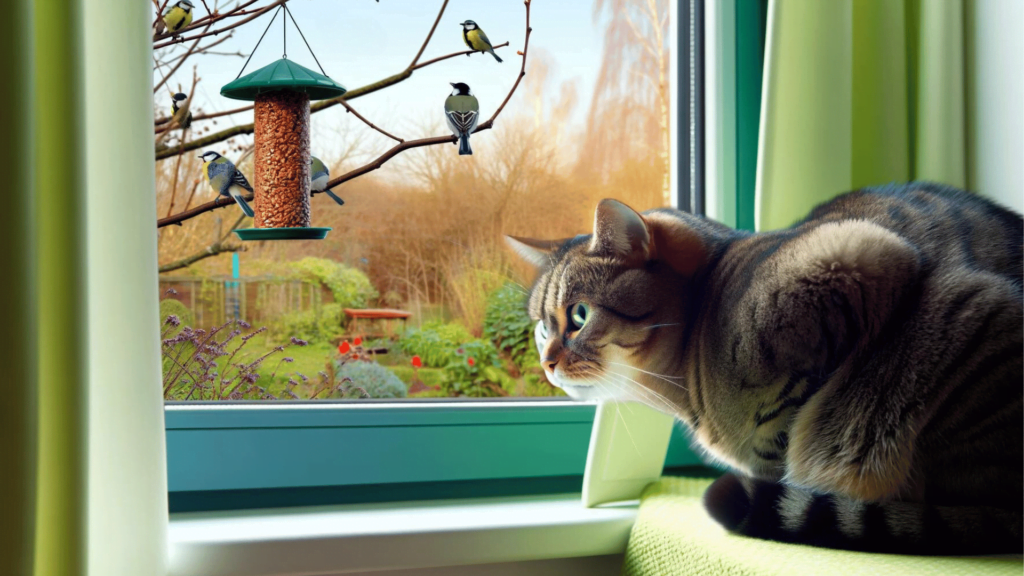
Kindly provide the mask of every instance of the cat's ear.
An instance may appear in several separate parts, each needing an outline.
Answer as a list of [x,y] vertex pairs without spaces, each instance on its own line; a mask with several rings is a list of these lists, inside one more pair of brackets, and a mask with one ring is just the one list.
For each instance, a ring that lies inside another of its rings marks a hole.
[[536,268],[542,268],[548,264],[552,255],[562,247],[568,239],[556,240],[545,240],[525,238],[510,236],[505,236],[506,243],[521,258]]
[[639,264],[649,259],[651,244],[651,233],[642,216],[621,202],[611,199],[604,199],[598,205],[595,212],[594,232],[590,245],[590,252],[604,254],[624,260],[629,264]]

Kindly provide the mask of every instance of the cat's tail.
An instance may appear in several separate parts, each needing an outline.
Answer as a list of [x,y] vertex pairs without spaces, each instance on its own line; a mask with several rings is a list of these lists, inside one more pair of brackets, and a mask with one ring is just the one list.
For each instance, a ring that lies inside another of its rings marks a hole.
[[833,548],[874,552],[935,555],[1018,554],[1024,552],[1021,511],[988,507],[958,507],[936,506],[905,502],[868,503],[834,495],[818,495],[800,488],[726,474],[714,482],[704,494],[704,504],[711,516],[726,528],[737,533],[763,539]]

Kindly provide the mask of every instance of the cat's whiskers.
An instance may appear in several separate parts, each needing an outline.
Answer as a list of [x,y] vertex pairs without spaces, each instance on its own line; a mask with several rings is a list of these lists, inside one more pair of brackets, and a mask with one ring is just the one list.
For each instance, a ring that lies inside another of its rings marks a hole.
[[609,360],[604,360],[610,364],[617,365],[636,370],[637,371],[652,376],[679,387],[685,389],[685,386],[678,382],[673,381],[676,380],[682,380],[683,377],[665,375],[641,369],[628,364]]
[[[647,397],[640,396],[644,400],[655,400],[659,402],[671,413],[676,413],[677,409],[674,403],[664,396],[657,392],[649,388],[644,386],[635,380],[622,373],[613,371],[609,371],[610,375],[617,376],[625,380],[620,385],[627,386],[626,380],[633,383],[638,391],[650,395]],[[631,385],[627,390],[634,389]]]
[[674,326],[680,325],[683,323],[664,323],[662,324],[656,324],[645,327],[644,329],[651,329],[663,327]]

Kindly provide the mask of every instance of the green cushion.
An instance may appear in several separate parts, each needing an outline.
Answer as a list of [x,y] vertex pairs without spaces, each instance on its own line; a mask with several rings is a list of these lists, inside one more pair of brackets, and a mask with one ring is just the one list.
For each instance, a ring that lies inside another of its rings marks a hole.
[[859,553],[764,541],[729,533],[708,516],[702,505],[701,496],[712,480],[665,477],[647,487],[642,496],[638,516],[627,547],[624,574],[628,576],[672,576],[725,574],[734,575],[844,575],[848,574],[931,575],[1021,575],[1023,563],[1021,557],[925,557]]

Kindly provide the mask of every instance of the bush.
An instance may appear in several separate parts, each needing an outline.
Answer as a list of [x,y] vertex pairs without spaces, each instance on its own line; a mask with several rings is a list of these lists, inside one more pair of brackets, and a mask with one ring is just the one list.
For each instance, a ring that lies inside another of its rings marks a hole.
[[335,302],[341,308],[364,308],[379,295],[367,276],[361,271],[331,260],[320,258],[308,257],[288,265],[294,274],[304,279],[317,281],[331,291]]
[[514,284],[508,283],[489,295],[485,314],[483,335],[489,340],[521,370],[525,368],[539,365],[539,357],[533,339],[534,324],[527,312],[526,295],[520,287]]
[[349,385],[355,391],[365,391],[369,398],[405,398],[407,394],[407,389],[404,383],[388,369],[376,363],[359,361],[343,363],[335,361],[334,373],[337,379],[351,378]]
[[342,306],[336,303],[332,303],[321,306],[319,320],[314,309],[285,314],[278,318],[276,322],[270,328],[271,336],[278,339],[294,336],[313,343],[331,342],[345,332],[341,324]]
[[409,356],[416,355],[420,356],[424,366],[436,368],[444,367],[452,362],[457,348],[464,343],[471,340],[472,336],[466,328],[460,324],[444,324],[440,322],[432,322],[425,324],[422,328],[409,330],[397,343],[398,347]]
[[465,343],[455,350],[452,360],[446,365],[442,379],[442,390],[451,396],[485,397],[508,396],[515,386],[514,380],[502,370],[497,351],[490,342],[483,340],[474,340]]

